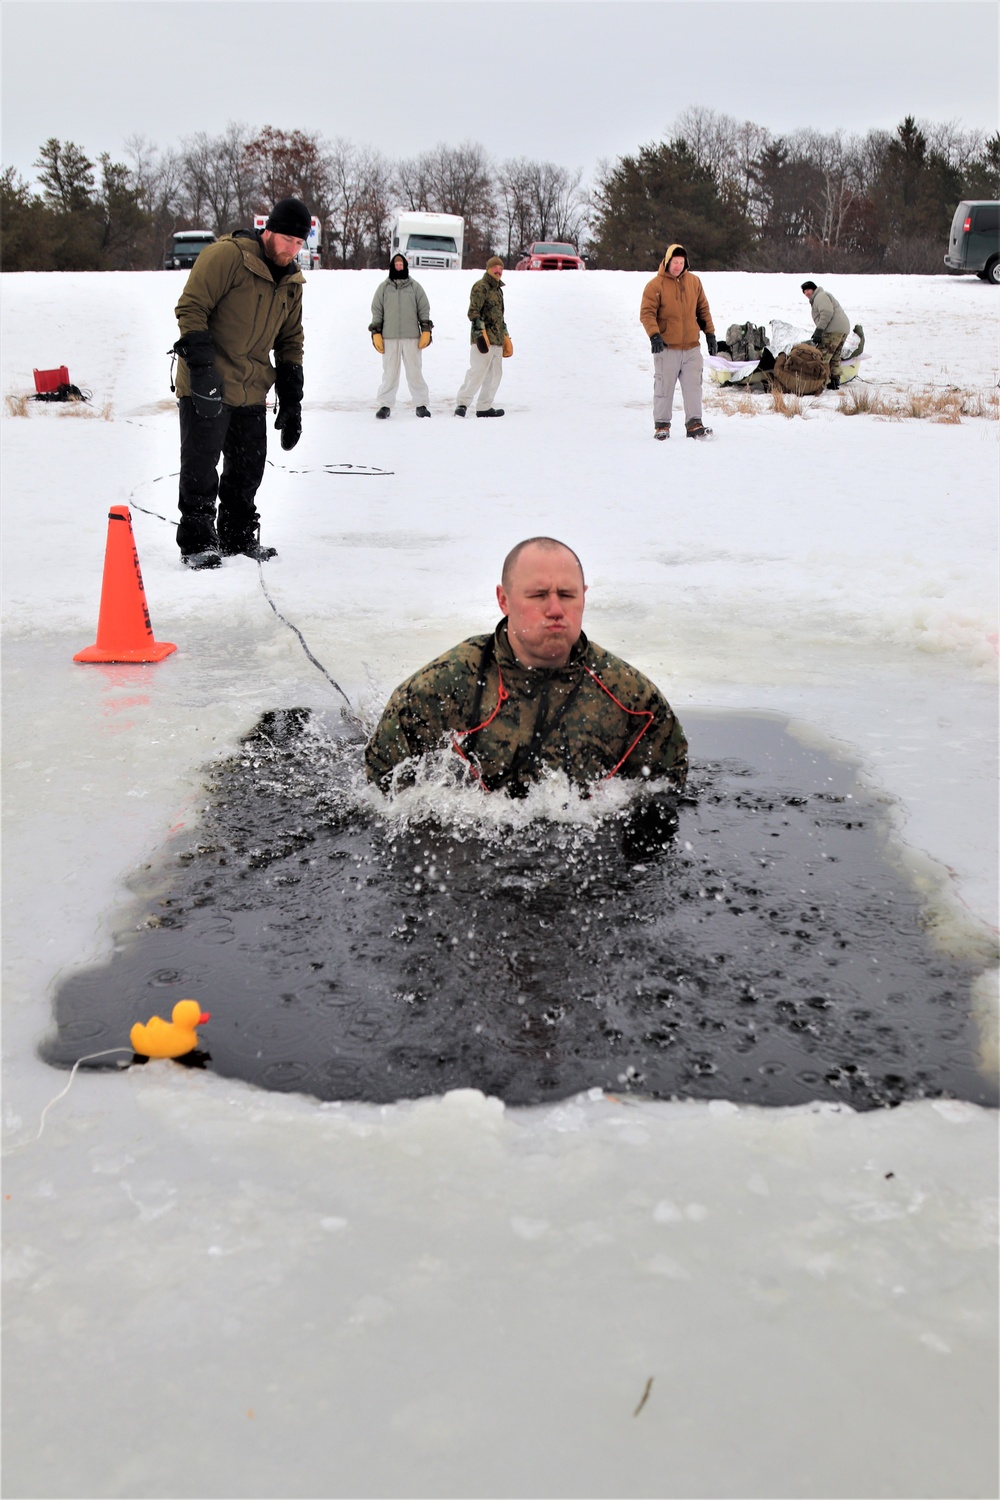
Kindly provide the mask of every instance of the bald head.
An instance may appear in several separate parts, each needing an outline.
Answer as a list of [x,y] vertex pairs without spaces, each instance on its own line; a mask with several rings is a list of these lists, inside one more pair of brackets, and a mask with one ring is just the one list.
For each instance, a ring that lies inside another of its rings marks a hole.
[[514,568],[520,555],[528,548],[536,548],[546,551],[558,550],[569,553],[579,570],[581,584],[585,583],[582,564],[576,553],[565,544],[551,537],[533,537],[519,542],[508,554],[503,563],[501,579],[504,588],[509,589]]

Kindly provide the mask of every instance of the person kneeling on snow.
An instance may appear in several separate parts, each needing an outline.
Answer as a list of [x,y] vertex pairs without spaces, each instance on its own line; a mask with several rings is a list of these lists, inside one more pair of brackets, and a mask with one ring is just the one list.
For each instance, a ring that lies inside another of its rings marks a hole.
[[841,364],[841,353],[851,326],[847,315],[837,300],[813,281],[809,280],[801,284],[801,290],[810,303],[812,316],[815,326],[812,342],[819,348],[822,359],[829,372],[828,389],[835,390],[840,388]]
[[372,320],[369,326],[373,344],[383,359],[383,377],[377,397],[376,418],[386,419],[390,416],[399,383],[401,362],[405,372],[410,395],[416,403],[416,417],[430,418],[428,389],[422,374],[422,350],[430,344],[433,325],[430,319],[428,298],[422,286],[409,276],[408,260],[398,252],[391,260],[388,278],[377,287],[372,303]]
[[666,778],[678,789],[687,780],[688,744],[678,719],[656,686],[634,667],[589,641],[581,630],[586,588],[581,562],[568,545],[544,536],[520,542],[505,559],[496,595],[503,617],[492,633],[470,637],[420,670],[394,690],[365,752],[366,776],[386,793],[414,778],[415,766],[396,774],[402,763],[445,748],[454,752],[483,789],[521,796],[548,771],[560,771],[579,787],[618,775],[631,778]]
[[710,310],[700,279],[690,271],[687,252],[681,244],[671,244],[667,249],[657,275],[645,286],[640,305],[640,321],[649,337],[654,360],[654,437],[661,440],[669,439],[675,384],[680,380],[687,437],[704,438],[712,431],[703,424],[701,399],[703,363],[699,343],[700,330],[705,332],[709,355],[717,354],[717,342]]
[[[276,556],[275,548],[260,546],[256,496],[266,465],[266,396],[275,385],[282,449],[292,449],[300,437],[303,376],[302,276],[296,258],[312,228],[309,210],[299,199],[289,198],[277,202],[262,231],[240,229],[200,251],[175,310],[181,337],[173,346],[179,360],[176,384],[181,436],[178,543],[184,565],[195,569],[218,568],[223,556],[245,555],[261,562]],[[217,473],[220,456],[223,461],[221,482]]]

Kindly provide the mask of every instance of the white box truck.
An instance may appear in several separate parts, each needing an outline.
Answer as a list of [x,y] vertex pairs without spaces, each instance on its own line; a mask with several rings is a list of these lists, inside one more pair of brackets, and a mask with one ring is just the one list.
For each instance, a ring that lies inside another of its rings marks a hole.
[[[298,264],[303,271],[320,268],[322,248],[320,240],[320,222],[316,216],[312,216],[310,233],[297,257]],[[254,214],[254,230],[261,230],[265,228],[267,223],[267,215]]]
[[406,258],[411,269],[441,268],[446,269],[461,269],[464,238],[464,220],[461,216],[439,213],[395,210],[391,225],[391,254],[402,253]]

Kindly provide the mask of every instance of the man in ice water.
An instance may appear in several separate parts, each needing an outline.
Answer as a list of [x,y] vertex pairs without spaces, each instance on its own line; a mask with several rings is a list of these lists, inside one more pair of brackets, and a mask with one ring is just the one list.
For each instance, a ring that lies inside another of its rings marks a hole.
[[[276,556],[275,548],[261,546],[256,498],[266,463],[266,398],[272,385],[276,388],[277,418],[283,449],[292,449],[300,437],[303,376],[302,276],[296,258],[312,228],[308,207],[298,199],[286,197],[275,205],[262,231],[240,229],[200,251],[175,310],[181,335],[174,348],[179,357],[177,379],[181,440],[178,543],[184,565],[194,569],[218,568],[223,556],[245,555],[262,562]],[[217,473],[220,455],[223,461],[221,482]]]
[[365,752],[367,777],[386,792],[414,777],[413,758],[445,747],[464,763],[469,776],[489,791],[500,790],[519,797],[548,771],[562,771],[580,787],[617,775],[633,778],[666,778],[678,788],[687,775],[687,741],[670,705],[651,681],[627,663],[588,640],[581,627],[586,589],[581,562],[568,546],[550,537],[534,537],[517,544],[506,557],[496,594],[502,617],[492,634],[472,636],[421,669],[394,690]]

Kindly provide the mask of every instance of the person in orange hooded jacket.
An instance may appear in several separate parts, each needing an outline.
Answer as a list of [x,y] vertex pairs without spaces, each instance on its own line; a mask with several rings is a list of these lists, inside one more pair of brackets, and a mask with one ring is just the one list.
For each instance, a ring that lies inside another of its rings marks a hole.
[[712,431],[703,425],[701,395],[703,363],[699,343],[701,330],[705,332],[709,355],[716,354],[717,343],[709,305],[700,279],[690,271],[687,252],[681,244],[670,244],[657,274],[645,287],[640,305],[640,320],[650,340],[654,361],[654,436],[661,441],[669,438],[675,384],[680,381],[685,418],[686,436],[703,439]]

